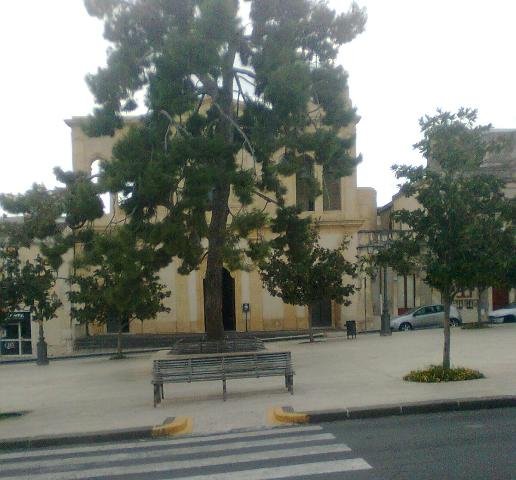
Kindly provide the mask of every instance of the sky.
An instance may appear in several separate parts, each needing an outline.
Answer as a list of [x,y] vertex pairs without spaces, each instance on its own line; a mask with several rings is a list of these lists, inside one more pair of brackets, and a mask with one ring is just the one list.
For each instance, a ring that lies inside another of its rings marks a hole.
[[[357,127],[357,150],[364,157],[358,171],[358,185],[377,189],[379,207],[388,202],[397,190],[397,183],[390,168],[394,164],[420,164],[424,161],[412,147],[420,138],[418,119],[426,114],[434,114],[437,108],[454,111],[463,106],[478,109],[480,123],[490,123],[496,128],[516,128],[516,64],[514,60],[516,43],[516,0],[358,0],[358,4],[367,8],[368,20],[365,32],[341,49],[338,61],[349,73],[350,96],[362,119]],[[71,137],[63,119],[91,113],[94,102],[84,81],[84,76],[104,64],[107,43],[102,39],[102,22],[88,16],[81,0],[1,0],[0,5],[0,55],[3,65],[0,81],[1,106],[0,119],[0,192],[23,192],[34,182],[43,183],[50,187],[55,184],[52,172],[54,165],[71,170]],[[328,0],[337,11],[346,11],[351,2],[347,0]]]

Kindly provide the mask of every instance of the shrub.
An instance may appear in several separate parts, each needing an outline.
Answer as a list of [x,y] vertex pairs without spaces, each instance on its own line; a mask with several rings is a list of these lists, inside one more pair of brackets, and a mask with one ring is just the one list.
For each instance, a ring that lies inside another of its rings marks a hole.
[[432,383],[454,381],[460,381],[484,378],[484,375],[479,371],[461,367],[445,369],[440,365],[432,365],[428,368],[423,370],[416,370],[411,372],[403,377],[404,380],[409,381],[427,383]]

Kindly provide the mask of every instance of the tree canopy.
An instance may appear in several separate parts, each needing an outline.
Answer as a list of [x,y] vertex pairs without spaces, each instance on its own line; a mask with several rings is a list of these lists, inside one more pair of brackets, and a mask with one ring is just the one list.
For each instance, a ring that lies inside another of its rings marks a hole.
[[[106,1],[84,0],[88,13],[104,21],[104,36],[111,43],[106,66],[86,78],[97,104],[94,114],[84,128],[89,135],[111,135],[123,125],[123,114],[137,109],[142,92],[147,113],[114,148],[112,161],[103,163],[102,183],[107,190],[124,194],[122,206],[129,218],[131,226],[143,241],[152,243],[163,267],[174,258],[179,259],[181,274],[196,269],[206,259],[206,322],[208,335],[214,339],[222,337],[222,269],[224,264],[234,269],[245,266],[248,255],[249,239],[256,241],[256,231],[268,224],[268,216],[254,201],[257,197],[276,204],[280,212],[285,206],[285,188],[281,178],[300,171],[309,159],[337,178],[350,174],[360,159],[351,155],[354,138],[345,131],[359,120],[346,95],[347,73],[335,62],[340,47],[363,31],[366,18],[364,10],[353,4],[347,13],[338,14],[321,0],[297,0],[242,1],[234,0],[112,0]],[[313,178],[310,196],[320,195],[322,186]],[[239,208],[231,208],[230,195],[237,199]]]
[[310,339],[313,340],[311,324],[311,305],[321,300],[333,300],[338,303],[346,305],[350,304],[348,297],[355,292],[355,284],[346,282],[356,277],[356,265],[346,260],[344,254],[347,244],[343,243],[339,249],[328,249],[320,246],[318,242],[319,238],[317,230],[311,223],[310,218],[299,218],[299,212],[294,206],[279,211],[277,217],[272,220],[272,232],[278,235],[265,245],[266,253],[260,252],[258,266],[265,285],[271,295],[280,297],[285,303],[309,307],[309,321]]

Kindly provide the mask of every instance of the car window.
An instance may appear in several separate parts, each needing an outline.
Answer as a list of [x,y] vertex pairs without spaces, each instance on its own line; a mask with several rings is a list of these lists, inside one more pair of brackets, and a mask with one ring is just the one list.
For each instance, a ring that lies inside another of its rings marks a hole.
[[431,306],[424,306],[426,307],[422,307],[413,314],[416,316],[424,315],[428,314],[433,313],[433,310]]
[[444,307],[441,305],[437,305],[435,306],[434,307],[436,312],[442,312],[444,311]]

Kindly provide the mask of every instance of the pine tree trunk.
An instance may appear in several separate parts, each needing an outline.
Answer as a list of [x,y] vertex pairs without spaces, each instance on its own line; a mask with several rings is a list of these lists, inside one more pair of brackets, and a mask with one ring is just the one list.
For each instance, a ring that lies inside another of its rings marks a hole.
[[312,309],[311,305],[308,305],[308,321],[309,339],[310,343],[313,343],[314,341],[313,331],[312,322]]
[[205,281],[205,300],[206,332],[209,339],[216,340],[222,340],[224,335],[222,310],[223,302],[222,282],[223,260],[223,251],[228,211],[227,203],[229,196],[229,185],[226,184],[216,189],[214,193],[212,216],[209,232],[209,252],[207,256],[207,267]]
[[[224,166],[220,164],[220,173],[218,181],[213,191],[212,214],[208,235],[209,248],[207,258],[207,267],[205,281],[205,314],[206,332],[209,339],[216,340],[222,340],[224,336],[223,318],[222,305],[223,307],[222,274],[224,263],[223,253],[226,236],[227,222],[229,211],[228,203],[230,192],[230,184],[227,180],[227,173]],[[234,80],[233,69],[236,53],[236,45],[229,45],[225,60],[222,86],[213,100],[224,113],[220,118],[217,133],[222,135],[228,144],[232,144],[234,140],[234,128],[229,119],[233,117],[233,84]]]
[[443,360],[443,369],[450,369],[450,312],[451,300],[448,295],[443,295],[444,305],[444,337]]

